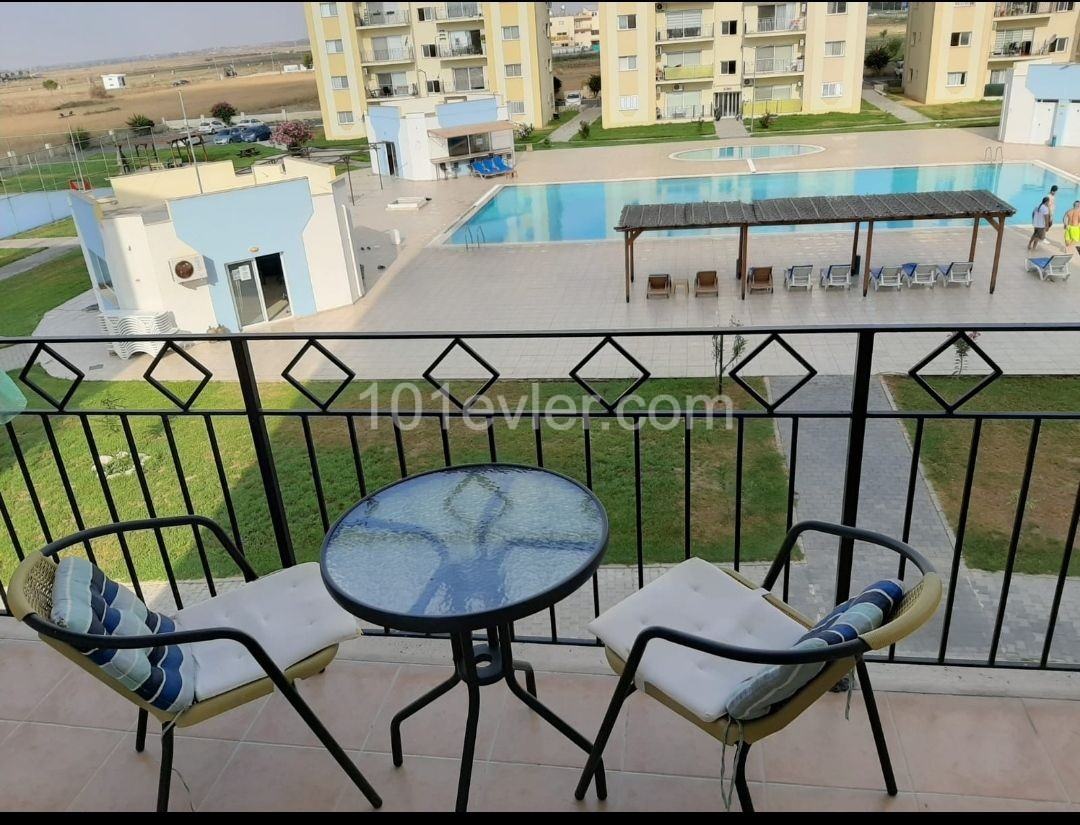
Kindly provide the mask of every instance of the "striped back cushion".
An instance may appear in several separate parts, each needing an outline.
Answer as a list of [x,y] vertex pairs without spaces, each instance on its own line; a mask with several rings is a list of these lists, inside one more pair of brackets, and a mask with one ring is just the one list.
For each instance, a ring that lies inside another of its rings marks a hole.
[[[873,583],[855,597],[835,607],[792,646],[796,650],[821,648],[851,640],[884,624],[900,604],[904,595],[903,583],[894,578]],[[743,681],[729,696],[726,704],[728,716],[738,720],[749,720],[768,714],[773,707],[790,698],[822,671],[826,662],[795,665],[773,665],[764,667],[753,676]]]
[[[172,632],[176,628],[171,618],[152,611],[127,588],[111,580],[87,560],[76,557],[66,557],[58,564],[54,579],[51,619],[58,626],[84,634],[130,636]],[[111,677],[155,707],[170,713],[178,713],[190,707],[194,700],[195,660],[188,645],[163,645],[152,648],[121,650],[96,648],[81,651]]]

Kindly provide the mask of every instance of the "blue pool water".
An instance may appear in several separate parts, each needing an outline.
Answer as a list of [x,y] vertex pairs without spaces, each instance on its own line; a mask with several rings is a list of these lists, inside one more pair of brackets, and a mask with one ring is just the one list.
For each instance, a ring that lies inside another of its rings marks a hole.
[[[456,228],[447,243],[464,245],[467,228],[474,236],[481,227],[487,244],[609,240],[622,237],[612,229],[626,204],[739,200],[748,201],[779,197],[893,193],[988,189],[1018,209],[1010,223],[1030,223],[1031,212],[1053,184],[1061,187],[1057,197],[1057,221],[1074,200],[1080,199],[1080,184],[1035,164],[1013,163],[999,165],[983,164],[746,174],[603,182],[505,186],[465,222]],[[649,234],[653,235],[687,236],[693,234],[724,234],[737,230],[685,231]],[[815,227],[772,227],[753,230],[757,232],[815,231]],[[891,228],[911,227],[912,222],[889,222],[884,225]],[[920,227],[951,223],[922,221]],[[842,230],[843,226],[825,226],[818,230]]]
[[805,144],[757,144],[753,145],[719,146],[702,149],[688,150],[676,153],[670,156],[674,159],[693,161],[715,161],[778,158],[798,156],[823,151],[823,147]]

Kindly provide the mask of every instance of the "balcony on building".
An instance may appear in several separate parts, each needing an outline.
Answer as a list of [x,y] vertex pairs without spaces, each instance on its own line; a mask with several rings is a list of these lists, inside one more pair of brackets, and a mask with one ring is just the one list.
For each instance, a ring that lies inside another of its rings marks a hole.
[[401,85],[381,85],[371,86],[367,89],[366,96],[368,100],[378,100],[417,97],[419,96],[418,88],[416,84],[403,84]]
[[441,44],[438,48],[438,54],[441,59],[470,58],[482,57],[486,55],[486,46],[482,43],[470,43],[466,44]]
[[698,39],[711,39],[713,35],[713,26],[709,23],[690,26],[657,28],[656,37],[657,42],[682,41]]
[[[1051,2],[1005,2],[995,4],[994,17],[999,18],[1033,17],[1048,16],[1055,10],[1067,11],[1066,4]],[[1063,7],[1058,10],[1058,6]]]
[[404,7],[396,8],[384,8],[363,8],[355,14],[356,26],[361,28],[408,26],[412,20],[409,9]]
[[804,58],[762,58],[751,61],[746,61],[744,65],[744,74],[749,77],[788,74],[802,74],[804,70]]
[[377,48],[365,50],[362,55],[362,59],[365,64],[382,63],[391,63],[412,62],[414,59],[414,49],[411,47],[398,47],[394,48]]
[[795,17],[760,17],[756,19],[744,19],[744,35],[749,36],[773,36],[797,34],[805,32],[806,20],[802,15]]
[[447,3],[436,8],[436,20],[440,22],[452,22],[483,19],[483,7],[481,3]]
[[699,65],[681,66],[667,66],[658,68],[656,80],[660,83],[676,83],[709,81],[713,78],[714,70],[713,63]]

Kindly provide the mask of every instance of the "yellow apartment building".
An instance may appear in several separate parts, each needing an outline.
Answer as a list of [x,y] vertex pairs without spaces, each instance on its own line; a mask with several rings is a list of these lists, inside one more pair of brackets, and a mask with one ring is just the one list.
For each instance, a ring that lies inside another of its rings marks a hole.
[[949,103],[1002,96],[1007,71],[1019,62],[1029,61],[1067,63],[1076,60],[1077,40],[1080,36],[1080,2],[912,2],[910,6],[902,83],[905,96],[929,104]]
[[860,108],[867,11],[867,2],[606,2],[600,4],[602,102],[604,127],[630,126],[683,119],[722,119],[774,113],[858,112]]
[[584,9],[573,15],[552,15],[551,20],[551,40],[553,48],[566,49],[574,48],[586,50],[599,45],[599,10]]
[[540,126],[551,120],[554,102],[548,3],[523,2],[360,2],[307,2],[304,6],[326,136],[332,140],[364,137],[367,107],[390,101],[397,103],[417,98],[432,98],[432,104],[487,92],[501,96],[513,121]]

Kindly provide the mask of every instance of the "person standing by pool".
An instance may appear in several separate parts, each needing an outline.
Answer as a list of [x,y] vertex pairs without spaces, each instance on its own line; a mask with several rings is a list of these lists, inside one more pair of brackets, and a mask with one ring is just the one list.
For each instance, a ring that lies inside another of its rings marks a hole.
[[1027,247],[1027,251],[1034,251],[1038,243],[1045,240],[1047,227],[1050,225],[1051,217],[1049,208],[1050,196],[1045,196],[1033,212],[1032,216],[1033,232]]
[[1076,200],[1069,211],[1067,211],[1064,217],[1065,251],[1067,253],[1074,249],[1080,255],[1080,200]]
[[1053,225],[1055,212],[1056,212],[1056,197],[1058,190],[1058,185],[1052,185],[1049,191],[1048,197],[1049,199],[1048,205],[1049,215],[1049,220],[1047,224],[1048,228]]

